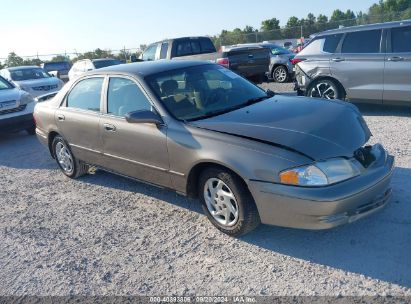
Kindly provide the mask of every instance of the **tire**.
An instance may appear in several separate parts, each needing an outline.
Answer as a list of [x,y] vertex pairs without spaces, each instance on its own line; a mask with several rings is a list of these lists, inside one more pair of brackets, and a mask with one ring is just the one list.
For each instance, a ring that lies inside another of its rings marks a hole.
[[62,172],[67,176],[74,179],[84,175],[89,171],[89,166],[81,162],[74,157],[68,144],[61,136],[57,135],[53,140],[52,144],[53,154],[54,158],[55,158],[58,165]]
[[310,85],[308,91],[307,89],[306,95],[307,97],[327,99],[333,100],[334,99],[338,99],[343,100],[345,99],[345,95],[339,84],[338,84],[334,81],[330,79],[321,79],[315,81]]
[[203,171],[200,176],[199,183],[199,194],[201,203],[204,211],[211,223],[221,231],[228,235],[237,237],[245,234],[255,229],[260,223],[260,218],[253,198],[244,182],[237,176],[225,169],[216,167],[212,167]]
[[33,127],[31,127],[27,129],[26,128],[26,132],[30,135],[35,135],[36,133],[36,129],[33,125]]
[[289,74],[287,68],[283,66],[278,66],[273,70],[272,74],[272,78],[273,78],[275,82],[282,83],[284,83],[288,81],[289,79]]

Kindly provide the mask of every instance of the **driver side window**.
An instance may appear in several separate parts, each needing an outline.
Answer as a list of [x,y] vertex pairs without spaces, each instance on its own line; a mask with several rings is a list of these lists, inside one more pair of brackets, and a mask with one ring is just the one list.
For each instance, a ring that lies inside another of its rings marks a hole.
[[152,106],[148,99],[137,84],[133,81],[129,79],[118,77],[111,77],[109,83],[107,99],[107,110],[108,114],[124,117],[127,113],[136,111],[145,110],[151,110]]

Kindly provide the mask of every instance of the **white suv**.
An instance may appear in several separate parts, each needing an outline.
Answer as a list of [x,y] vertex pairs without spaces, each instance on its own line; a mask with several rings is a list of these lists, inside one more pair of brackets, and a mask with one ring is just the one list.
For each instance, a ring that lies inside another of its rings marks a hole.
[[26,130],[31,135],[35,135],[35,123],[33,117],[33,112],[35,104],[35,101],[30,94],[16,87],[5,79],[0,76],[0,133],[21,131],[22,130]]

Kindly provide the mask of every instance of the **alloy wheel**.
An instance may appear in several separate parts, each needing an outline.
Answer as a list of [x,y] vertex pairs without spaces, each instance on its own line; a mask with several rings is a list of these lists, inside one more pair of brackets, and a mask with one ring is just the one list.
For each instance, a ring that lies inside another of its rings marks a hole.
[[286,81],[287,77],[287,73],[285,69],[281,67],[276,69],[275,68],[274,74],[274,78],[276,81],[281,83]]
[[338,92],[337,91],[334,85],[328,82],[319,82],[312,87],[310,93],[310,97],[327,99],[331,100],[333,99],[337,99]]
[[229,227],[233,226],[237,223],[239,216],[239,209],[237,201],[231,189],[221,180],[217,178],[211,178],[207,180],[204,186],[204,197],[206,204],[208,210],[214,219],[220,224],[224,226]]
[[74,168],[74,163],[72,155],[68,148],[62,142],[58,142],[55,147],[55,152],[57,160],[61,167],[65,172],[65,173],[70,174],[73,172]]

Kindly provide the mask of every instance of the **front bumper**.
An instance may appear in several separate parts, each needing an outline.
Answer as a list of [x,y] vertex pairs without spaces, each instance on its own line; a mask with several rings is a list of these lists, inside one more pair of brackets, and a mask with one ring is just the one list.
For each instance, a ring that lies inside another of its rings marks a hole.
[[32,112],[28,114],[26,114],[7,118],[3,119],[2,120],[0,116],[0,133],[13,132],[15,132],[33,128],[35,125]]
[[307,229],[326,229],[352,222],[377,211],[384,207],[389,201],[391,194],[390,182],[394,166],[394,157],[387,154],[380,144],[373,147],[378,157],[360,176],[331,186],[313,188],[289,186],[265,182],[253,181],[249,183],[250,189],[255,199],[262,223],[271,225]]

